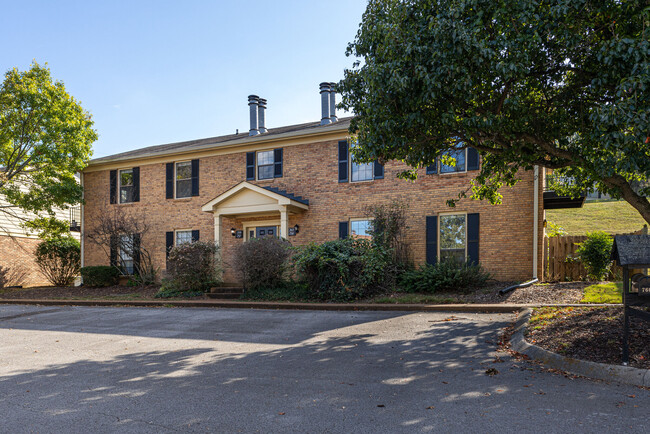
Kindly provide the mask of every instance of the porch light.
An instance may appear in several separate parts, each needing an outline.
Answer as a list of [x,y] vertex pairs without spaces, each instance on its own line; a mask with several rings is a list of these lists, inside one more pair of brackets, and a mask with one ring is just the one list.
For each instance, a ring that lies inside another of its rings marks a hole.
[[299,233],[299,226],[300,225],[296,224],[293,229],[294,229],[296,234]]
[[236,230],[235,228],[231,228],[231,230],[230,231],[232,236],[236,236]]

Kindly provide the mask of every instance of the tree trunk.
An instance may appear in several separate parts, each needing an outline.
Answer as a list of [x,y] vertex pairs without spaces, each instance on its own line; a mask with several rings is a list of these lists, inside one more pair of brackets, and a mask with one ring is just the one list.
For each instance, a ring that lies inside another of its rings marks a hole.
[[616,175],[616,176],[604,179],[605,183],[618,188],[621,192],[622,198],[638,211],[645,221],[650,225],[650,202],[647,198],[636,193],[628,181],[623,177]]

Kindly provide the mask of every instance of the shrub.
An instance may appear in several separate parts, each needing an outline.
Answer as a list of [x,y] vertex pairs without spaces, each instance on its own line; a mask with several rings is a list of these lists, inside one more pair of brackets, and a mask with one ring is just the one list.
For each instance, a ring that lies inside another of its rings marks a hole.
[[48,239],[43,241],[37,246],[35,254],[37,264],[47,279],[55,286],[70,286],[74,281],[74,279],[79,273],[81,259],[80,244],[78,240],[68,236]]
[[270,301],[306,301],[314,299],[314,296],[306,283],[284,280],[269,288],[260,287],[247,290],[242,296],[242,298],[247,300]]
[[109,266],[89,266],[80,268],[84,286],[95,287],[105,287],[117,285],[120,273],[117,268]]
[[167,265],[168,280],[164,282],[163,286],[168,289],[173,288],[181,293],[186,292],[206,292],[210,287],[219,283],[220,275],[221,270],[217,262],[218,246],[213,242],[209,242],[195,241],[197,242],[187,243],[172,248],[169,253]]
[[587,240],[579,244],[576,253],[586,268],[589,279],[599,281],[605,279],[609,272],[612,263],[611,258],[611,254],[613,243],[612,237],[607,233],[600,231],[597,231],[587,234]]
[[472,288],[483,286],[492,277],[479,265],[459,264],[454,261],[443,261],[434,265],[426,264],[419,267],[419,269],[405,272],[401,278],[401,290],[405,292],[430,293],[453,290],[466,291]]
[[161,287],[157,293],[155,294],[155,298],[162,298],[185,297],[192,297],[202,295],[204,291],[202,290],[196,291],[188,290],[181,286],[180,287],[178,281],[167,279],[163,279]]
[[396,200],[388,204],[375,205],[366,207],[365,212],[368,217],[372,219],[372,243],[382,249],[391,251],[391,261],[390,265],[386,270],[386,278],[391,279],[407,270],[412,269],[412,264],[410,252],[410,246],[406,241],[407,218],[408,204],[400,200]]
[[317,244],[313,243],[299,248],[294,256],[294,262],[298,270],[306,280],[315,297],[321,300],[348,301],[368,296],[382,289],[385,266],[390,262],[390,252],[372,244],[366,240],[348,238]]
[[280,284],[285,276],[288,269],[288,260],[291,254],[290,245],[289,241],[274,237],[265,237],[263,238],[254,238],[237,246],[233,256],[233,266],[246,289],[272,288]]

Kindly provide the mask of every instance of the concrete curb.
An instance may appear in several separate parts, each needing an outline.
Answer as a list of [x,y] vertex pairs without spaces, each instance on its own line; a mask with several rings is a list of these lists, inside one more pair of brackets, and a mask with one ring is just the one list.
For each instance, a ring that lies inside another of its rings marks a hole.
[[650,387],[650,370],[624,366],[612,365],[581,360],[565,357],[526,342],[524,335],[525,335],[528,323],[532,314],[532,309],[528,307],[521,309],[516,323],[514,332],[511,338],[511,345],[513,350],[524,354],[543,363],[548,366],[582,376],[609,381],[617,381],[623,383],[646,387]]
[[[332,311],[401,311],[424,312],[514,313],[524,308],[539,307],[543,305],[504,304],[379,304],[367,303],[304,303],[282,302],[265,302],[218,300],[88,300],[13,299],[0,299],[0,304],[11,304],[57,306],[121,306],[144,307],[205,307],[255,309],[319,310]],[[545,304],[542,306],[563,307],[570,307],[574,306],[589,307],[594,305],[579,304]],[[595,305],[598,306],[620,306],[618,305]]]

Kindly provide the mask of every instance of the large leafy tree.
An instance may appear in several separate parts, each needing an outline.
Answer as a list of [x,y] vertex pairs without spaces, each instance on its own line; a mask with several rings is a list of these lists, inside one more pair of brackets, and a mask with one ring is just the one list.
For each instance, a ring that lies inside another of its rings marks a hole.
[[[34,62],[28,71],[11,70],[6,73],[0,88],[0,196],[9,204],[0,206],[0,211],[23,220],[28,227],[38,231],[57,232],[66,226],[55,219],[55,209],[81,203],[83,190],[74,175],[83,169],[91,154],[91,145],[97,138],[91,117],[65,89],[63,83],[53,81],[49,69]],[[32,215],[28,219],[24,213]]]
[[[499,187],[516,184],[519,170],[543,166],[572,181],[555,184],[557,192],[574,196],[590,187],[628,201],[650,224],[650,137],[649,91],[650,81],[650,0],[370,0],[355,40],[349,45],[347,54],[359,58],[338,85],[343,97],[342,106],[356,113],[350,128],[360,143],[358,158],[364,161],[398,159],[415,168],[429,164],[454,146],[477,147],[483,158],[482,168],[472,188],[474,198],[500,202]],[[414,178],[414,169],[401,175]]]

